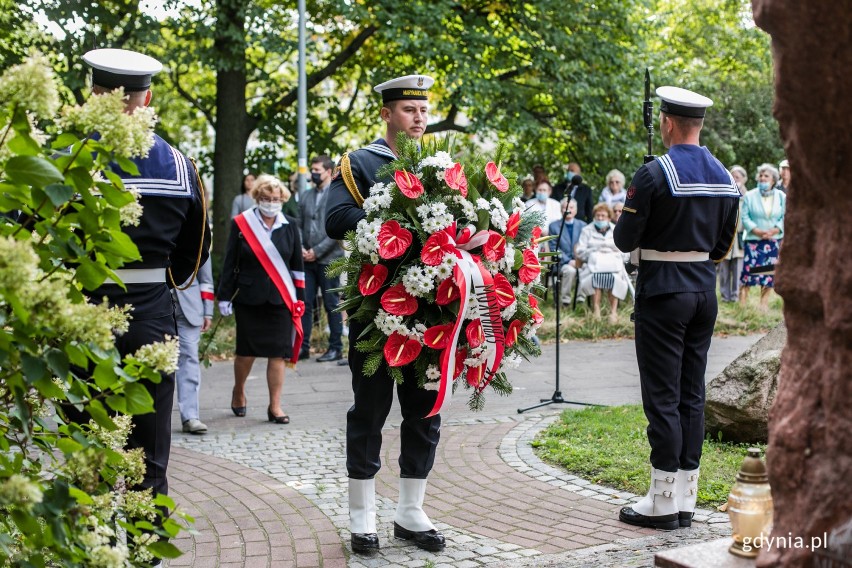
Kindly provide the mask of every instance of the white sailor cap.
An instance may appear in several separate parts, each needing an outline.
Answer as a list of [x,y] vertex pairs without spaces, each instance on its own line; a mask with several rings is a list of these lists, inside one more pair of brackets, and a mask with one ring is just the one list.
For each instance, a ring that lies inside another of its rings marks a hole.
[[680,88],[671,86],[664,86],[656,89],[656,94],[661,100],[660,111],[672,115],[695,118],[703,118],[705,115],[706,108],[713,105],[713,101],[706,97],[695,92]]
[[374,91],[382,94],[382,98],[384,103],[396,100],[406,99],[421,100],[428,100],[428,89],[434,84],[434,78],[423,75],[408,75],[384,82],[374,87]]
[[109,89],[121,87],[128,92],[147,90],[150,86],[152,76],[162,71],[162,64],[154,58],[137,52],[121,49],[98,49],[87,52],[82,59],[93,68],[93,84]]
[[783,159],[779,164],[779,168],[790,168],[788,159]]

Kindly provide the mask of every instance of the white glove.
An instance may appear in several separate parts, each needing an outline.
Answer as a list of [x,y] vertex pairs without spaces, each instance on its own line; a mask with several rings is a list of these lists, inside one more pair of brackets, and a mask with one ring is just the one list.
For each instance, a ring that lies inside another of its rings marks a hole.
[[225,317],[229,316],[233,314],[233,307],[232,302],[228,301],[219,301],[218,304],[220,314]]

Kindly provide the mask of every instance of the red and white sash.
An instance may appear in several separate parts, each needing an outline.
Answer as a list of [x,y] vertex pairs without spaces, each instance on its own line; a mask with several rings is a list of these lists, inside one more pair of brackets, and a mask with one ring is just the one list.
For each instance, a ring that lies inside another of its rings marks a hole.
[[296,288],[304,288],[304,273],[295,271],[291,274],[283,259],[271,240],[269,235],[254,210],[250,209],[235,217],[234,220],[265,271],[279,292],[285,304],[291,313],[293,326],[291,363],[297,363],[303,338],[301,318],[305,311],[304,302],[297,299]]
[[[505,344],[501,313],[494,288],[493,277],[484,266],[477,255],[471,255],[468,250],[481,246],[487,239],[487,232],[483,231],[463,240],[463,244],[454,243],[458,260],[453,269],[453,278],[460,292],[460,308],[452,333],[452,339],[442,353],[440,359],[440,368],[441,374],[436,401],[427,417],[437,415],[450,404],[454,375],[456,351],[466,314],[466,308],[470,295],[475,295],[478,300],[478,314],[485,338],[484,344],[488,347],[483,379],[474,389],[481,393],[499,371],[504,352]],[[467,314],[467,319],[474,319],[471,314]]]

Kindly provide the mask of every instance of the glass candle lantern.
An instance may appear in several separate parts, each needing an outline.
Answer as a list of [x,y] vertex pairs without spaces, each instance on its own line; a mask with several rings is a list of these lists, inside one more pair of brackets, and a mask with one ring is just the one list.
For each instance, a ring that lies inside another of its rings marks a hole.
[[733,543],[729,549],[731,553],[742,557],[753,558],[758,555],[764,538],[768,536],[772,528],[773,512],[773,505],[766,467],[761,457],[761,450],[749,447],[747,456],[744,460],[728,498],[727,510],[733,530]]

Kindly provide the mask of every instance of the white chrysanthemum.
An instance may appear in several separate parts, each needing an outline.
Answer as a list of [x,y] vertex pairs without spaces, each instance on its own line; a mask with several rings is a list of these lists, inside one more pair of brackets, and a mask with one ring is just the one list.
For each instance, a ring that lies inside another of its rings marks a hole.
[[[453,166],[454,162],[449,153],[442,151],[437,151],[434,156],[429,156],[420,161],[419,166],[420,168],[429,167],[434,167],[443,170],[447,169]],[[441,179],[443,179],[443,173],[441,173]]]
[[415,339],[422,344],[425,333],[428,328],[425,324],[419,322],[414,325],[414,327],[409,331],[408,336],[411,338]]
[[429,365],[426,370],[425,373],[427,380],[432,381],[438,381],[441,377],[441,372],[439,368],[435,365]]
[[499,269],[508,275],[511,274],[514,266],[515,254],[515,249],[512,244],[507,242],[505,248],[504,256],[498,261],[498,265]]
[[440,388],[440,382],[438,381],[425,381],[422,388],[426,390],[434,391],[438,391]]
[[453,272],[453,267],[446,264],[442,262],[442,263],[435,267],[435,280],[440,283],[452,276]]
[[449,254],[444,256],[443,260],[441,262],[441,266],[446,266],[451,269],[457,264],[458,258],[453,254]]
[[505,232],[509,216],[501,202],[496,198],[492,198],[491,203],[492,207],[491,212],[491,222],[500,232]]
[[167,335],[165,341],[161,342],[157,342],[143,346],[134,353],[133,357],[156,370],[165,373],[174,373],[177,369],[179,350],[179,342],[177,337]]
[[472,293],[468,295],[467,305],[465,312],[465,319],[474,319],[479,317],[479,303],[476,294]]
[[525,206],[524,202],[521,198],[516,196],[512,200],[511,204],[512,206],[513,212],[519,211],[523,211]]
[[26,58],[23,63],[8,68],[0,77],[0,106],[16,105],[26,111],[34,113],[38,118],[52,118],[59,107],[58,82],[52,67],[50,63],[45,56],[39,53],[34,53]]
[[490,205],[488,201],[481,197],[476,200],[475,204],[477,209],[484,210],[490,210]]
[[391,187],[380,182],[379,182],[370,187],[369,196],[364,202],[362,207],[368,214],[380,211],[390,206],[392,201],[391,190],[390,192]]
[[502,319],[507,321],[511,319],[516,312],[518,307],[517,301],[513,301],[511,304],[502,310],[501,315]]
[[469,220],[473,221],[473,220],[477,219],[477,213],[476,209],[473,204],[461,195],[455,195],[452,197],[452,201],[461,207],[463,216]]
[[434,289],[435,283],[433,277],[428,277],[423,266],[418,264],[414,264],[407,269],[403,276],[402,281],[407,292],[416,297],[425,297]]
[[468,355],[464,362],[467,367],[478,367],[485,363],[488,357],[489,351],[489,343],[485,343],[476,348],[469,350]]
[[438,267],[432,266],[424,266],[424,274],[427,279],[433,280],[437,278],[438,274]]
[[442,202],[435,202],[433,203],[424,203],[416,208],[417,214],[421,221],[421,225],[424,231],[430,234],[440,231],[452,225],[454,218],[452,214],[448,209],[446,204]]
[[519,353],[513,353],[503,357],[501,364],[501,368],[512,369],[518,368],[523,361],[523,359]]
[[387,336],[389,336],[396,332],[408,335],[409,331],[403,322],[403,316],[397,316],[389,314],[382,309],[378,309],[376,316],[374,317],[374,321],[378,329]]
[[363,219],[358,222],[356,229],[356,244],[358,251],[365,255],[372,255],[378,251],[378,235],[380,231],[382,223],[381,219],[377,219],[371,222]]

